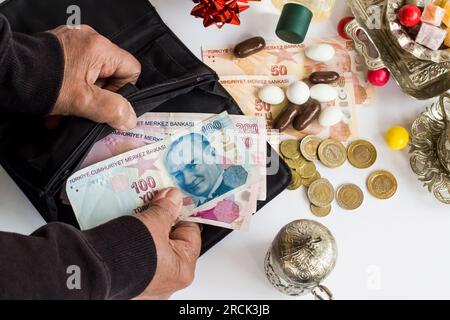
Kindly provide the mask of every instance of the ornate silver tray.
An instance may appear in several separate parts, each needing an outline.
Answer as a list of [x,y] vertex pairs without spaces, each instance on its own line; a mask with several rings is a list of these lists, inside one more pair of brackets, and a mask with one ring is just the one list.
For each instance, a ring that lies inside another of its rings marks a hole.
[[450,49],[432,50],[426,47],[415,42],[413,38],[408,34],[404,28],[399,22],[397,18],[397,11],[405,4],[405,0],[388,0],[387,3],[386,15],[387,23],[392,35],[402,49],[416,57],[423,60],[429,60],[437,63],[450,61]]
[[[420,100],[429,99],[440,95],[450,89],[450,61],[437,63],[432,61],[421,60],[401,48],[396,39],[392,37],[391,32],[388,27],[385,14],[387,4],[387,0],[347,0],[355,18],[351,23],[347,24],[346,31],[352,39],[355,44],[355,48],[363,55],[369,69],[377,69],[384,67],[389,69],[393,77],[403,91],[407,94]],[[377,58],[371,57],[368,53],[367,45],[359,39],[358,34],[360,30],[364,32],[377,49],[379,54]],[[381,22],[379,26],[373,27],[369,25],[373,18],[374,12],[378,11],[381,13]]]
[[[446,204],[450,204],[450,174],[444,166],[442,162],[443,157],[438,154],[442,152],[439,142],[441,138],[446,131],[446,119],[443,108],[444,97],[441,97],[440,101],[435,103],[424,111],[414,122],[411,129],[410,154],[411,155],[410,162],[413,171],[419,176],[419,180],[423,182],[425,187],[440,201]],[[450,96],[446,95],[447,99]]]

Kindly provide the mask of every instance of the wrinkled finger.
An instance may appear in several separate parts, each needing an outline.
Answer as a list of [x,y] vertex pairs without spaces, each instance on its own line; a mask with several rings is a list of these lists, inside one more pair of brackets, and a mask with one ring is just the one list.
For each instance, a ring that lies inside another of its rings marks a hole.
[[135,84],[140,76],[141,70],[141,64],[133,55],[126,51],[111,43],[111,47],[107,49],[106,55],[104,59],[104,62],[99,74],[99,78],[107,79],[104,88],[111,91],[116,91],[125,85],[129,83]]
[[157,193],[155,197],[152,201],[148,210],[143,213],[144,215],[148,215],[154,219],[158,219],[158,221],[164,225],[164,229],[169,233],[173,225],[179,217],[181,211],[183,194],[179,190],[175,188],[168,188],[170,189],[163,190]]
[[85,105],[76,107],[82,113],[77,115],[85,117],[93,121],[101,123],[106,123],[117,130],[126,131],[130,130],[136,127],[137,121],[137,116],[130,104],[123,96],[94,86],[90,86],[90,92],[92,98],[84,100]]
[[178,250],[180,250],[188,257],[190,261],[195,261],[199,257],[201,249],[201,234],[199,225],[195,223],[182,221],[175,225],[170,235],[170,239],[174,240]]

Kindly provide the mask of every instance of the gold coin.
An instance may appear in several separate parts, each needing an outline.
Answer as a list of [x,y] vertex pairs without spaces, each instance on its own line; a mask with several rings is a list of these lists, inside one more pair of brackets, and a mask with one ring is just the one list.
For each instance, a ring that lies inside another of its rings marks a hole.
[[319,145],[318,154],[320,161],[327,167],[332,168],[336,168],[341,166],[345,163],[347,151],[346,150],[342,143],[334,139],[329,139],[324,141]]
[[303,178],[302,180],[303,186],[304,184],[307,188],[308,187],[315,181],[322,178],[319,172],[317,170],[316,173],[310,178]]
[[299,188],[302,184],[302,179],[300,175],[297,171],[293,170],[291,170],[292,174],[292,177],[290,185],[286,188],[289,190],[295,190]]
[[315,164],[312,162],[305,162],[298,170],[302,178],[310,178],[314,176],[314,175],[317,171]]
[[284,160],[288,166],[292,169],[299,170],[300,167],[303,166],[306,160],[301,156],[297,159],[288,159],[290,158],[284,159]]
[[317,152],[318,152],[318,148],[320,144],[323,140],[318,137],[314,136],[306,136],[301,140],[300,147],[300,151],[304,158],[310,161],[314,161],[318,159]]
[[388,172],[383,170],[381,170],[373,173],[368,177],[367,182],[367,187],[370,193],[375,197],[379,199],[388,199],[392,197],[396,193],[398,186],[397,180],[396,180],[395,176]]
[[358,140],[351,143],[348,147],[347,152],[347,156],[349,161],[354,167],[362,169],[368,168],[372,166],[375,162],[377,158],[377,152],[373,144],[365,140]]
[[295,140],[285,140],[287,141],[283,141],[280,145],[280,151],[284,157],[291,159],[296,159],[300,157],[299,141]]
[[336,196],[337,202],[340,207],[347,210],[354,210],[358,208],[362,205],[364,199],[364,195],[361,189],[357,185],[351,184],[344,184],[337,189]]
[[329,205],[325,207],[319,207],[312,204],[310,204],[310,209],[313,214],[318,217],[324,217],[330,214],[332,208],[331,205]]
[[317,206],[321,207],[325,207],[331,204],[334,199],[335,192],[333,187],[330,182],[326,179],[321,178],[313,182],[308,189],[308,197],[311,203]]

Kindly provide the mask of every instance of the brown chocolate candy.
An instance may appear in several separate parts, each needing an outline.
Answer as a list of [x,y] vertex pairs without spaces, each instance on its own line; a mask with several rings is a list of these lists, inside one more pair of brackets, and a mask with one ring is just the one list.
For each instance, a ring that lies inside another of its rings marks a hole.
[[291,103],[286,109],[279,114],[279,116],[275,119],[273,127],[281,132],[287,129],[289,126],[293,121],[299,114],[301,109],[299,105],[293,104]]
[[318,84],[322,83],[327,84],[334,82],[340,78],[339,74],[337,72],[331,71],[319,71],[311,74],[309,78],[310,82],[314,84]]
[[321,105],[318,101],[313,99],[309,99],[305,104],[300,106],[301,110],[295,118],[292,123],[295,130],[300,131],[304,130],[315,120],[319,118],[321,111]]
[[233,51],[234,55],[239,58],[245,58],[260,51],[264,49],[266,45],[264,38],[260,37],[253,37],[242,42],[237,45],[236,46]]

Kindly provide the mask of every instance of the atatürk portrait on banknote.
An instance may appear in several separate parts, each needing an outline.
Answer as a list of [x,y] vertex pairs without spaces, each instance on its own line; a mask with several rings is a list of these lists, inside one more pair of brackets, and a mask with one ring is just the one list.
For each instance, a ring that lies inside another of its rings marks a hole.
[[169,174],[173,177],[174,181],[180,189],[189,195],[193,202],[198,207],[205,203],[223,195],[237,188],[246,184],[248,173],[242,166],[236,165],[227,165],[215,149],[204,135],[196,133],[192,133],[181,137],[173,141],[165,157],[165,164]]

